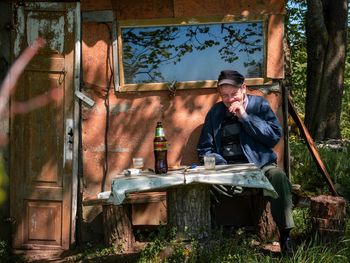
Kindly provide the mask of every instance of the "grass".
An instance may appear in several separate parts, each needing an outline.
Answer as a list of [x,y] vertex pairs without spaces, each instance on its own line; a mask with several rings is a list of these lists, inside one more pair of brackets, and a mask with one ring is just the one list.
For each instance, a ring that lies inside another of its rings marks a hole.
[[[292,136],[290,141],[291,157],[291,170],[292,182],[302,185],[303,190],[313,195],[322,194],[329,194],[329,189],[324,178],[319,171],[307,147],[303,141],[297,140],[299,139]],[[333,182],[338,193],[344,197],[349,201],[350,199],[350,161],[349,163],[350,155],[350,142],[347,140],[341,142],[340,147],[333,148],[323,144],[317,144],[318,151],[327,171],[329,174]]]
[[80,255],[70,258],[71,262],[129,262],[148,263],[167,262],[172,263],[181,262],[206,262],[210,263],[241,262],[303,262],[307,263],[332,262],[350,262],[350,239],[343,238],[341,241],[330,244],[324,244],[307,241],[300,243],[293,257],[284,257],[277,253],[270,252],[255,244],[252,237],[239,237],[235,236],[235,238],[223,238],[207,240],[206,242],[199,242],[194,240],[189,243],[185,243],[174,240],[169,241],[157,239],[147,245],[139,254],[128,261],[126,256],[123,261],[110,251],[110,255],[104,255],[101,259],[101,250],[94,250],[87,251]]
[[12,252],[6,241],[0,240],[0,263],[25,262],[25,260],[23,256],[17,255],[13,253]]
[[[255,236],[240,229],[236,231],[229,237],[225,236],[222,232],[218,231],[212,234],[211,238],[204,241],[199,241],[194,239],[187,242],[182,242],[176,239],[174,231],[167,232],[166,228],[160,228],[159,232],[149,236],[146,244],[142,250],[135,254],[126,254],[122,255],[118,254],[115,248],[109,247],[97,246],[89,243],[74,252],[74,255],[66,258],[67,262],[129,262],[146,263],[150,262],[155,263],[161,262],[168,263],[181,263],[185,262],[192,263],[201,263],[256,262],[277,263],[281,262],[326,263],[345,263],[350,262],[350,220],[348,220],[347,230],[341,240],[330,243],[322,243],[310,238],[309,210],[305,208],[297,208],[293,210],[296,225],[291,234],[294,238],[297,244],[294,257],[286,257],[277,252],[273,252],[257,242]],[[139,235],[140,239],[146,240],[146,238]]]
[[[276,252],[267,249],[263,245],[257,242],[255,236],[240,229],[236,231],[228,237],[219,231],[212,234],[211,238],[204,241],[199,241],[194,239],[187,242],[182,242],[176,239],[174,231],[167,232],[165,227],[160,229],[154,236],[148,236],[149,241],[142,250],[134,254],[118,254],[114,247],[98,246],[94,244],[88,243],[74,251],[70,252],[71,256],[65,258],[65,262],[129,262],[146,263],[150,262],[155,263],[159,262],[170,263],[184,262],[193,263],[201,263],[252,262],[264,262],[268,263],[289,262],[297,262],[310,263],[327,262],[344,263],[350,262],[350,220],[348,220],[347,229],[341,240],[330,243],[322,243],[310,238],[309,210],[305,208],[296,208],[293,212],[296,225],[291,234],[294,238],[297,244],[295,253],[293,257],[285,257]],[[0,262],[25,262],[25,259],[11,253],[7,245],[4,241],[0,241]],[[146,240],[143,236],[139,236],[141,239]]]
[[[176,240],[174,231],[168,232],[164,228],[160,228],[159,232],[148,233],[148,239],[139,234],[139,240],[147,241],[145,247],[137,253],[120,255],[114,247],[108,247],[87,243],[83,246],[69,252],[71,256],[64,258],[68,262],[127,262],[148,263],[167,262],[172,263],[181,262],[198,262],[202,263],[231,262],[297,262],[310,263],[327,262],[344,263],[350,262],[350,216],[348,220],[347,229],[341,240],[330,243],[322,243],[310,237],[311,229],[309,221],[309,210],[304,208],[297,208],[292,211],[296,226],[291,233],[298,246],[293,257],[285,257],[270,250],[265,249],[263,245],[258,245],[255,236],[245,232],[240,229],[228,238],[220,232],[214,234],[208,239],[204,241],[192,240],[188,242],[181,242]],[[308,190],[314,194],[327,194],[328,189],[322,177],[319,173],[305,145],[297,140],[291,140],[292,168],[292,182],[301,184],[304,190]],[[320,154],[339,192],[349,201],[350,197],[350,179],[349,175],[350,169],[350,151],[348,143],[343,150],[335,150],[319,147]],[[0,262],[25,262],[25,259],[12,253],[5,241],[0,241]]]

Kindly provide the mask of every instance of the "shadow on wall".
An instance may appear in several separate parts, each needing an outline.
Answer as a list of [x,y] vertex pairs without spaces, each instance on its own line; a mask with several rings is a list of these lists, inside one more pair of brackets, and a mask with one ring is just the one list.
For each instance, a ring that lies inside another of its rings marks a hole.
[[191,134],[188,139],[187,143],[183,148],[182,153],[181,151],[180,156],[182,156],[182,162],[180,163],[187,165],[191,165],[193,164],[200,165],[197,155],[197,147],[198,141],[203,125],[204,124],[201,124],[193,130]]

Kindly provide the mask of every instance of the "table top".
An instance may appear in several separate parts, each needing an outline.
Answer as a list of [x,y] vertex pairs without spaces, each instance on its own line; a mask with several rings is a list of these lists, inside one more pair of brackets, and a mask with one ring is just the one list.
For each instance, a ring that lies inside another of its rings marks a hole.
[[228,185],[263,189],[264,195],[277,198],[278,196],[272,185],[261,170],[253,164],[235,164],[233,165],[216,165],[215,170],[205,170],[203,166],[198,166],[192,169],[188,168],[182,168],[171,170],[166,174],[158,175],[148,171],[142,171],[140,175],[135,175],[127,176],[119,174],[112,180],[111,194],[107,201],[116,205],[122,204],[127,194],[131,193],[158,190],[165,190],[171,187],[183,185],[196,184],[200,183],[209,184]]

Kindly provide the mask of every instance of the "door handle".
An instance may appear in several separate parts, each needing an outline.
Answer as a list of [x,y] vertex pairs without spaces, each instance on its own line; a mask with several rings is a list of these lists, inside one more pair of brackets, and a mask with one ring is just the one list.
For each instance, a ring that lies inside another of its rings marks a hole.
[[66,119],[65,133],[65,137],[64,154],[64,160],[72,160],[73,158],[73,150],[74,136],[74,132],[73,119],[69,118],[70,119]]
[[59,73],[60,74],[59,77],[58,81],[59,85],[62,85],[65,79],[67,72],[64,67]]
[[71,127],[69,127],[69,130],[67,134],[68,136],[68,143],[73,144],[73,137],[74,133],[73,132],[73,128]]

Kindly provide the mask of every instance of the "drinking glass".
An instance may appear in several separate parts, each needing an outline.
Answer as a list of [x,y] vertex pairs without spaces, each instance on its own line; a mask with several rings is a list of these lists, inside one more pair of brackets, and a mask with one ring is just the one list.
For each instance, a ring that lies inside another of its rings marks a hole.
[[144,161],[142,157],[136,157],[132,159],[133,163],[133,168],[137,169],[141,169],[142,170],[144,166]]
[[213,156],[204,156],[204,166],[206,170],[215,170],[215,157]]

